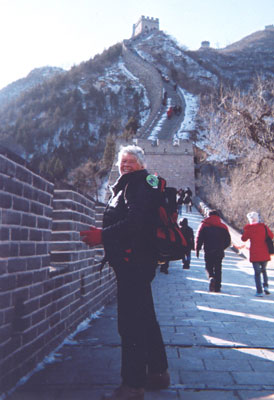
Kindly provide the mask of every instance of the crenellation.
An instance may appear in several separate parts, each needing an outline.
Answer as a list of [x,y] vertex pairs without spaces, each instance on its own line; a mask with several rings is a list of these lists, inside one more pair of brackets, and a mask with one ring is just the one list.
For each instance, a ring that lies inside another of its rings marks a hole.
[[138,35],[142,34],[146,34],[152,31],[159,31],[159,18],[157,18],[141,16],[137,22],[137,23],[133,25],[133,32],[132,37],[138,36]]

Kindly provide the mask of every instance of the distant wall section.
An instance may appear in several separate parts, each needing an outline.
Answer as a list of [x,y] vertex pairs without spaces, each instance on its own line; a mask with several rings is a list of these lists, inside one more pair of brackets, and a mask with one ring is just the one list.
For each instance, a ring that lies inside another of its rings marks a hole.
[[158,115],[159,109],[161,108],[163,91],[163,84],[162,79],[159,73],[156,68],[144,60],[137,54],[134,53],[128,46],[128,42],[124,40],[122,49],[124,61],[126,66],[133,75],[137,77],[144,86],[147,92],[147,94],[150,104],[150,113],[148,118],[144,125],[138,129],[137,135],[142,136],[145,134],[146,130],[151,124]]
[[119,176],[116,164],[117,159],[117,155],[121,145],[136,144],[144,150],[148,170],[151,174],[156,173],[166,179],[168,186],[172,186],[178,189],[183,188],[187,186],[191,188],[194,196],[195,194],[194,158],[193,149],[193,144],[187,140],[178,140],[175,145],[171,141],[163,140],[158,140],[154,142],[146,139],[137,139],[133,139],[131,142],[117,141],[116,146],[116,158],[113,164],[112,170],[110,174],[109,181],[111,186]]

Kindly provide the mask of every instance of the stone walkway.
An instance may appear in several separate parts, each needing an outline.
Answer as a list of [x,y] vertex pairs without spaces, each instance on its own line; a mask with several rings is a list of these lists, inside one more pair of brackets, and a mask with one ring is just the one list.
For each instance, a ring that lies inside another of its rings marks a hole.
[[[204,269],[203,253],[198,260],[193,252],[190,270],[183,270],[179,261],[170,263],[169,274],[160,273],[159,268],[153,284],[155,304],[167,351],[172,384],[169,389],[157,392],[146,392],[144,400],[229,400],[274,399],[274,271],[271,267],[268,271],[271,295],[256,299],[252,265],[246,260],[228,248],[223,264],[223,284],[221,293],[210,293]],[[67,340],[64,345],[43,364],[42,369],[36,372],[8,398],[12,400],[99,400],[103,393],[112,389],[120,383],[120,341],[116,329],[116,301],[106,307],[96,319],[89,319],[83,329]],[[186,215],[189,219],[189,224],[196,231],[202,217],[195,211]]]

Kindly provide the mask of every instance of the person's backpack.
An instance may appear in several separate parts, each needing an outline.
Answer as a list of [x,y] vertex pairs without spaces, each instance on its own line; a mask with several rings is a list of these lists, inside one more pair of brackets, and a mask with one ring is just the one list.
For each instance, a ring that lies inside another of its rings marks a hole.
[[176,197],[177,189],[170,187],[166,187],[166,180],[161,177],[153,175],[148,175],[147,180],[155,192],[154,197],[155,205],[157,208],[157,217],[155,231],[155,244],[158,255],[158,263],[160,264],[169,261],[182,259],[184,253],[187,245],[186,241],[177,223],[177,210]]
[[[158,264],[163,264],[167,262],[182,259],[184,252],[186,251],[187,243],[177,223],[177,208],[176,197],[177,189],[170,187],[166,187],[166,181],[164,178],[154,175],[148,175],[146,179],[148,183],[152,188],[154,195],[154,204],[157,209],[157,213],[155,229],[155,245],[158,257]],[[99,269],[100,273],[108,260],[106,256],[101,260]],[[125,190],[124,197],[126,194]]]

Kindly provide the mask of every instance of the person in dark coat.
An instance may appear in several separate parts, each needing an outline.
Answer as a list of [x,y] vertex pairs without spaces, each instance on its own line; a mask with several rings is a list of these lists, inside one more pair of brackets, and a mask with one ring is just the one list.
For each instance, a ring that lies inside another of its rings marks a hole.
[[188,224],[188,220],[187,218],[183,218],[183,219],[179,221],[179,224],[180,230],[185,238],[187,243],[186,251],[184,253],[182,258],[183,268],[184,269],[188,269],[190,268],[191,254],[191,250],[194,250],[194,235],[193,230]]
[[192,212],[192,204],[193,206],[192,198],[188,191],[185,191],[184,200],[185,208],[186,212]]
[[181,188],[180,188],[177,193],[176,199],[177,205],[177,210],[179,215],[181,214],[182,210],[182,206],[184,202],[184,197],[185,193],[183,189]]
[[82,231],[83,241],[92,247],[103,242],[106,258],[115,271],[117,282],[118,330],[121,337],[122,362],[121,369],[122,384],[110,395],[102,399],[121,400],[144,400],[144,387],[151,389],[162,389],[168,387],[170,381],[166,353],[159,325],[156,318],[151,288],[151,282],[155,275],[158,260],[154,244],[154,233],[157,210],[153,202],[153,186],[157,186],[157,178],[153,175],[149,175],[145,168],[143,151],[140,147],[130,145],[121,148],[118,157],[118,163],[120,176],[112,188],[112,195],[106,207],[103,218],[103,230],[92,226],[89,231]]
[[184,190],[184,193],[189,196],[192,197],[193,194],[190,188],[188,187],[187,186]]
[[186,212],[192,212],[192,207],[193,203],[192,198],[192,192],[190,188],[188,187],[187,186],[184,190],[184,200],[185,208]]
[[231,237],[227,226],[221,222],[221,218],[216,210],[209,211],[209,216],[203,220],[198,229],[196,237],[196,254],[199,258],[199,253],[203,245],[204,250],[205,266],[208,278],[209,278],[209,291],[221,292],[222,270],[222,261],[224,257],[224,251],[231,243]]
[[268,287],[268,278],[266,269],[267,263],[271,258],[265,241],[267,231],[269,237],[273,238],[273,233],[268,226],[261,222],[258,213],[253,211],[247,214],[249,224],[245,225],[243,233],[241,240],[244,241],[250,240],[250,262],[252,263],[254,270],[254,275],[257,293],[256,291],[256,297],[262,297],[263,293],[261,279],[261,273],[263,277],[263,285],[264,293],[268,295],[270,294]]

